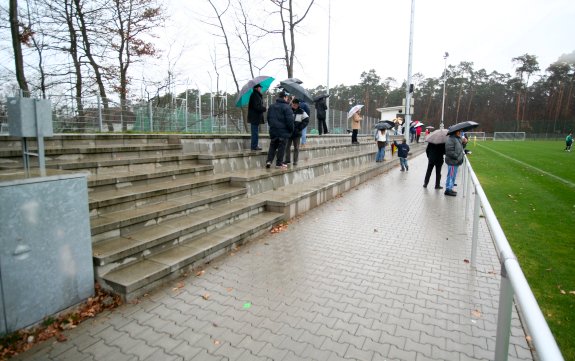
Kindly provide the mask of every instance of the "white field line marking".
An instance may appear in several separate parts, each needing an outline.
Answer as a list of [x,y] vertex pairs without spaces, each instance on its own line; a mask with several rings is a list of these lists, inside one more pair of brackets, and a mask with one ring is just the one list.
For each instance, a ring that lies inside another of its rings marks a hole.
[[550,173],[524,162],[516,159],[483,145],[479,144],[479,146],[481,146],[488,150],[508,159],[525,166],[531,168],[535,170],[551,177],[562,182],[571,187],[575,188],[575,183],[571,182],[567,180]]

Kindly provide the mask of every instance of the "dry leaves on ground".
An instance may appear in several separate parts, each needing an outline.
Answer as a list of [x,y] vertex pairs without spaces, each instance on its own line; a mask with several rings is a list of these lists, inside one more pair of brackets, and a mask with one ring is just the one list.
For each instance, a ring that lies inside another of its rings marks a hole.
[[279,233],[284,231],[288,228],[288,224],[285,222],[283,222],[275,226],[273,226],[270,232],[273,234]]
[[55,317],[47,317],[40,325],[30,328],[17,331],[0,338],[0,360],[5,360],[28,350],[36,344],[49,339],[55,337],[58,342],[63,342],[67,341],[67,337],[61,332],[74,328],[80,323],[87,319],[92,318],[102,311],[115,308],[122,304],[120,297],[115,295],[110,294],[101,289],[100,284],[95,284],[95,295],[77,307],[74,311],[59,315]]

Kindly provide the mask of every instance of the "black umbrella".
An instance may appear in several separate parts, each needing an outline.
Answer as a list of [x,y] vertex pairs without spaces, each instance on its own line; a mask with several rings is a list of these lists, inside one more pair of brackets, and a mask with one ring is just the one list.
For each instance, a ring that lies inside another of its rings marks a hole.
[[390,129],[394,127],[395,125],[395,123],[391,121],[387,120],[386,120],[378,122],[374,126],[374,128],[379,129]]
[[479,126],[479,123],[472,121],[466,121],[455,124],[449,127],[448,130],[447,134],[452,134],[456,132],[457,131],[467,131],[475,128]]
[[313,101],[316,102],[320,101],[322,99],[327,98],[331,95],[329,94],[323,94],[319,95],[313,98]]
[[293,83],[302,84],[303,82],[303,81],[297,78],[289,78],[282,81],[283,82],[289,82]]
[[307,90],[297,83],[288,81],[284,81],[280,82],[280,87],[284,89],[286,91],[293,95],[300,100],[303,100],[307,102],[313,102],[313,99]]

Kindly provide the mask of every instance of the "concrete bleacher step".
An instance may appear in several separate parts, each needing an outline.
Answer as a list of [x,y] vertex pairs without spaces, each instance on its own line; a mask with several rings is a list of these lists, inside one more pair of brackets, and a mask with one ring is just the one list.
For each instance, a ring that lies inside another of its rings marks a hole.
[[101,278],[105,286],[124,296],[125,300],[130,300],[141,295],[159,284],[179,276],[183,272],[194,266],[196,262],[204,263],[230,250],[233,245],[259,235],[283,219],[283,214],[270,212],[261,212],[248,218],[237,221],[232,224],[225,226],[189,240],[184,240],[162,251],[141,259],[128,266],[109,272]]
[[[50,161],[86,161],[111,160],[125,158],[143,158],[157,156],[166,156],[183,154],[181,144],[145,144],[143,145],[116,145],[92,147],[74,147],[70,148],[50,147],[45,147],[44,152],[47,162]],[[9,159],[16,161],[22,158],[22,149],[0,149],[0,158]],[[32,148],[30,151],[37,152],[36,148]],[[30,159],[35,162],[34,158]]]
[[227,203],[208,208],[201,211],[183,215],[175,218],[164,220],[151,226],[136,229],[130,232],[126,232],[120,236],[107,239],[93,244],[93,254],[95,266],[99,276],[103,275],[111,270],[143,257],[152,253],[158,248],[169,247],[172,242],[179,242],[210,231],[226,224],[230,224],[239,219],[248,218],[253,215],[264,211],[265,202],[259,199],[253,199],[243,198]]
[[120,236],[124,233],[133,231],[139,227],[145,227],[151,224],[161,223],[163,220],[176,217],[183,214],[187,214],[201,210],[211,205],[229,202],[239,197],[245,196],[246,192],[245,188],[229,186],[223,186],[220,188],[171,199],[161,202],[141,206],[135,209],[131,209],[113,212],[93,217],[90,219],[93,242],[96,243],[107,238]]
[[134,209],[146,204],[157,203],[161,201],[167,201],[171,199],[215,189],[228,185],[229,181],[229,176],[221,175],[201,175],[196,177],[188,177],[173,179],[147,184],[133,185],[128,182],[124,184],[118,184],[119,188],[115,189],[103,190],[89,193],[89,207],[91,216],[100,215],[121,210]]
[[169,181],[175,179],[183,179],[205,175],[212,174],[213,166],[205,165],[192,164],[190,165],[183,165],[154,167],[146,170],[130,171],[125,171],[107,172],[103,174],[91,175],[88,178],[88,186],[90,191],[99,190],[112,190],[124,187],[128,185],[131,186]]

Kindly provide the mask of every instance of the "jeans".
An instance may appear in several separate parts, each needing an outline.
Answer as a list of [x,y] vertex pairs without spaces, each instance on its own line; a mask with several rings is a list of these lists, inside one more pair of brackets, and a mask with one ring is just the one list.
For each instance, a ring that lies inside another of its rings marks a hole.
[[301,141],[300,145],[301,144],[302,145],[306,144],[306,137],[307,131],[307,127],[302,130]]
[[285,163],[290,162],[291,154],[291,149],[292,143],[294,148],[293,157],[293,161],[294,165],[296,165],[298,161],[299,155],[299,150],[300,138],[298,137],[294,137],[296,138],[291,138],[287,140],[286,150],[285,157]]
[[276,158],[276,165],[279,166],[283,164],[284,156],[284,151],[285,153],[287,139],[285,138],[273,137],[270,141],[270,146],[268,152],[267,158],[267,162],[270,163]]
[[448,168],[446,182],[446,191],[450,191],[452,190],[454,186],[457,173],[458,167],[457,165],[448,165],[447,168]]
[[400,160],[401,169],[404,170],[404,169],[408,169],[408,165],[407,158],[401,158],[400,156],[399,160]]
[[255,122],[251,122],[253,123],[250,123],[251,127],[251,149],[254,150],[258,147],[259,137],[259,123]]
[[357,139],[359,130],[357,129],[353,129],[352,132],[352,144],[357,143],[358,141]]
[[385,143],[383,142],[378,142],[378,150],[376,154],[376,162],[381,162],[384,160],[385,152]]

